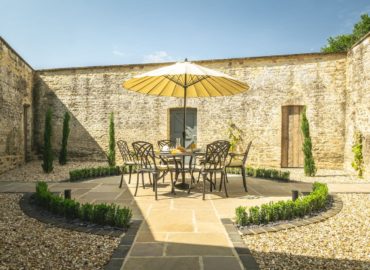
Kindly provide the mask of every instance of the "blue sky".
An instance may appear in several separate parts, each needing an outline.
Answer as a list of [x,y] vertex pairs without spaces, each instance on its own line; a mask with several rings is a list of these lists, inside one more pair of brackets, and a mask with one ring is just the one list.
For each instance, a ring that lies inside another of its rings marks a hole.
[[313,52],[318,52],[329,36],[351,32],[354,23],[358,21],[361,14],[370,12],[370,1],[358,0],[222,0],[185,0],[181,1],[173,0],[58,0],[0,0],[0,35],[22,56],[36,69],[62,67],[100,65],[110,65],[183,60],[186,56],[190,60],[242,57]]

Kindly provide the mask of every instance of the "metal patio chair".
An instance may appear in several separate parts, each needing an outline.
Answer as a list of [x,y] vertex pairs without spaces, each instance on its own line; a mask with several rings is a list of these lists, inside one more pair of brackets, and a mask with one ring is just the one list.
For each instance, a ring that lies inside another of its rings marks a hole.
[[[133,147],[137,161],[138,168],[137,173],[137,181],[134,196],[136,196],[138,190],[140,173],[142,177],[142,182],[143,188],[145,188],[144,179],[144,173],[150,173],[153,177],[153,190],[155,193],[155,199],[158,200],[157,193],[157,182],[161,179],[160,173],[163,177],[170,169],[169,164],[165,165],[157,164],[156,158],[157,159],[159,158],[154,154],[154,149],[152,144],[144,141],[137,141],[132,143],[132,147]],[[173,178],[171,173],[171,193],[175,194]]]
[[[214,186],[213,177],[210,176],[219,173],[221,174],[221,182],[220,184],[221,188],[223,183],[226,197],[228,197],[227,189],[226,184],[226,174],[225,170],[226,162],[230,146],[230,142],[223,140],[219,140],[207,145],[205,154],[204,159],[201,166],[195,166],[194,170],[199,172],[202,176],[203,180],[203,201],[205,198],[206,181],[210,183],[210,189],[211,193]],[[191,180],[188,192],[189,194],[192,185],[192,181]]]
[[117,141],[117,145],[123,160],[123,166],[121,178],[119,188],[123,187],[122,186],[125,168],[128,167],[129,173],[129,182],[128,182],[130,185],[132,172],[133,167],[137,165],[136,159],[134,155],[130,150],[126,141],[122,140],[118,140],[120,141]]
[[[247,191],[246,177],[246,173],[245,169],[246,167],[246,163],[248,156],[249,151],[252,144],[252,141],[250,141],[244,153],[242,154],[236,154],[230,153],[231,158],[230,159],[229,163],[226,166],[226,170],[229,168],[240,169],[241,171],[243,183],[243,185],[246,193],[248,190]],[[241,159],[237,157],[242,157],[242,159]],[[227,178],[227,172],[226,174],[226,180]],[[221,190],[221,185],[220,188]]]

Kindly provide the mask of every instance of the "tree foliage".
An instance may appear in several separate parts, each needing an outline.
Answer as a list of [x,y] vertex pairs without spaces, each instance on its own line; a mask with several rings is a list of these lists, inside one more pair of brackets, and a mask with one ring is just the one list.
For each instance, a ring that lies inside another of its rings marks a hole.
[[108,162],[110,166],[115,166],[116,162],[115,155],[115,133],[114,122],[114,118],[113,111],[110,115],[109,134],[109,147],[107,155],[108,159]]
[[338,35],[338,36],[328,38],[328,42],[326,46],[322,48],[321,49],[322,52],[330,53],[335,52],[343,52],[347,51],[358,41],[365,35],[369,32],[370,32],[370,18],[368,14],[363,14],[360,21],[354,25],[353,29],[351,34]]
[[42,168],[45,173],[50,173],[53,169],[53,156],[51,140],[52,136],[52,111],[49,107],[45,116],[45,122],[44,139],[43,160]]
[[306,108],[304,108],[301,115],[301,129],[303,134],[304,140],[302,149],[304,153],[304,172],[306,176],[315,176],[317,169],[315,165],[315,164],[312,152],[312,143],[310,135],[309,124],[306,114]]
[[59,164],[64,165],[67,163],[67,145],[68,139],[70,132],[69,122],[70,120],[70,116],[67,111],[64,115],[63,126],[62,145],[59,155]]

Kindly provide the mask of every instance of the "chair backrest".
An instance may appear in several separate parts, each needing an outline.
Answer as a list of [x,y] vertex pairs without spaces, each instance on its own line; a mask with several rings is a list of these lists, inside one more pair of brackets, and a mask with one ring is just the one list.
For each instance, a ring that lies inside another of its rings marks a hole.
[[247,166],[246,165],[246,163],[248,156],[249,151],[252,144],[252,142],[251,140],[248,144],[248,145],[245,152],[244,151],[243,162],[243,167]]
[[118,140],[120,141],[117,141],[117,145],[122,157],[123,161],[126,162],[135,162],[135,158],[133,154],[131,152],[126,141],[122,140]]
[[215,141],[210,144],[208,144],[206,148],[205,163],[204,165],[205,169],[211,169],[217,170],[221,169],[225,167],[226,159],[227,158],[230,146],[230,142],[229,141],[221,140],[217,140],[219,141]]
[[160,140],[156,143],[158,143],[158,146],[161,151],[164,146],[168,146],[170,148],[175,148],[175,143],[173,141],[169,140]]
[[138,161],[137,162],[141,169],[155,169],[155,171],[157,167],[156,165],[153,144],[143,141],[137,141],[132,143],[133,148]]

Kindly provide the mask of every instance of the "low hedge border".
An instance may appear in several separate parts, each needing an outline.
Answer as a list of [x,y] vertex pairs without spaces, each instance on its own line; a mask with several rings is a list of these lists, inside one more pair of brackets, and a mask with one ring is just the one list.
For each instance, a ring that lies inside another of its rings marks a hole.
[[103,203],[99,204],[94,204],[86,203],[82,204],[72,199],[65,199],[49,191],[48,188],[47,183],[43,182],[38,182],[36,185],[36,192],[34,195],[35,200],[38,205],[57,215],[62,216],[69,220],[78,219],[83,221],[101,225],[109,225],[109,226],[127,229],[129,227],[132,216],[132,210],[126,207],[122,208],[114,204],[107,205]]
[[84,180],[94,178],[108,176],[120,175],[122,171],[120,167],[119,166],[111,167],[108,166],[106,167],[85,168],[81,169],[73,170],[69,172],[69,181],[72,182]]
[[303,218],[303,217],[325,209],[330,199],[327,186],[328,185],[316,182],[313,185],[313,191],[308,195],[304,197],[301,197],[294,201],[290,200],[285,201],[273,202],[259,206],[248,207],[240,206],[235,209],[236,217],[236,224],[241,226],[267,224],[270,222],[274,222],[284,220],[290,220],[296,218]]
[[[288,171],[283,171],[274,169],[254,168],[250,167],[246,167],[245,169],[246,171],[246,175],[253,177],[259,178],[276,179],[276,180],[289,181],[290,179],[290,172]],[[226,173],[237,174],[241,174],[241,173],[240,169],[228,168]]]
[[330,209],[317,215],[302,219],[290,221],[275,225],[268,226],[254,227],[255,228],[243,227],[237,226],[239,233],[243,235],[253,235],[272,232],[277,232],[283,230],[291,229],[307,225],[324,221],[336,215],[341,211],[343,207],[343,203],[341,199],[336,195],[332,195],[332,203]]

